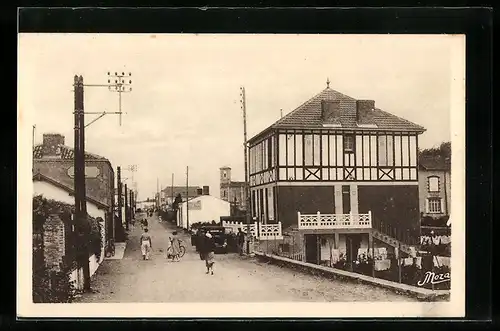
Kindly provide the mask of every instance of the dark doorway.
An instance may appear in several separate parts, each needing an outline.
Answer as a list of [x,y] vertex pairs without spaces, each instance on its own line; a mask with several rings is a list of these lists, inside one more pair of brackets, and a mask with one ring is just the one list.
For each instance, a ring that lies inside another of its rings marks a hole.
[[350,190],[350,186],[348,185],[343,185],[342,188],[342,196],[343,210],[343,214],[349,214],[351,211],[351,207]]
[[361,245],[362,238],[361,234],[348,234],[350,235],[346,235],[346,251],[347,255],[348,263],[352,271],[352,265],[353,261],[357,260],[357,254],[359,249]]
[[318,264],[318,258],[319,254],[318,247],[318,240],[317,235],[304,235],[305,240],[306,256],[306,262],[311,263]]

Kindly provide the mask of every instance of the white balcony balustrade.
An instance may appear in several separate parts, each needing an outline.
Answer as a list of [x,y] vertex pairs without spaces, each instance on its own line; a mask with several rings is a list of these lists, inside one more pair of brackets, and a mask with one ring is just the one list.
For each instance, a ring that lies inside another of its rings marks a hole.
[[[255,222],[250,224],[250,232],[252,236],[260,240],[281,240],[283,239],[281,222],[273,224],[258,224]],[[234,232],[237,232],[240,227],[243,232],[247,232],[248,225],[246,223],[240,222],[227,221],[223,221],[222,226],[232,228]],[[256,235],[256,229],[258,229],[258,235]]]
[[368,229],[372,227],[372,223],[371,210],[366,214],[321,214],[319,211],[315,214],[302,214],[298,211],[298,230],[311,229]]

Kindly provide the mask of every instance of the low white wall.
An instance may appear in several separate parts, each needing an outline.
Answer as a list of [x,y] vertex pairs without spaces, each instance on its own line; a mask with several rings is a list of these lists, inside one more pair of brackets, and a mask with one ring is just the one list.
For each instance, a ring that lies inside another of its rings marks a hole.
[[[74,285],[76,289],[83,289],[83,270],[82,268],[77,269],[79,268],[73,270],[70,274],[70,281],[76,282],[74,284]],[[100,265],[100,264],[95,255],[92,255],[89,259],[90,276],[93,276],[97,270]],[[101,261],[102,263],[102,258]]]

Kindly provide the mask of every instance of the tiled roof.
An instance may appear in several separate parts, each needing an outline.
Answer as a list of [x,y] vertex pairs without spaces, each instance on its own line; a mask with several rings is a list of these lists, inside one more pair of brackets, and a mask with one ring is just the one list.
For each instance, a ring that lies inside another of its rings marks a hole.
[[451,162],[450,158],[446,158],[440,155],[431,156],[429,155],[420,155],[419,158],[419,165],[422,169],[427,170],[451,170]]
[[[341,125],[339,129],[360,129],[356,120],[356,99],[329,88],[328,87],[270,126],[270,128],[323,128],[321,101],[326,100],[338,100],[340,103],[340,117],[337,122]],[[370,121],[377,125],[376,129],[381,130],[398,130],[422,132],[426,130],[421,126],[399,117],[376,108],[371,112]]]
[[[173,193],[174,197],[181,193],[181,198],[185,198],[186,194],[186,187],[180,186],[174,186],[173,189]],[[189,186],[188,189],[188,196],[191,197],[195,197],[199,196],[198,191],[198,189],[201,189],[201,187],[193,186]],[[162,190],[169,198],[172,194],[172,187],[170,186],[165,188]]]
[[[33,181],[43,181],[53,185],[62,189],[73,195],[74,193],[74,188],[64,184],[56,180],[38,172],[38,173],[34,174],[32,178]],[[101,208],[108,208],[108,206],[97,200],[93,198],[88,195],[86,195],[86,201],[90,202],[97,206]]]
[[[61,159],[66,159],[66,160],[75,158],[74,157],[74,149],[68,146],[62,145],[58,145],[60,148],[61,155]],[[36,159],[42,159],[42,152],[43,144],[39,144],[41,145],[36,145],[33,150],[33,158]],[[107,160],[106,158],[101,156],[86,152],[85,155],[85,159],[90,160],[90,159],[95,160]]]

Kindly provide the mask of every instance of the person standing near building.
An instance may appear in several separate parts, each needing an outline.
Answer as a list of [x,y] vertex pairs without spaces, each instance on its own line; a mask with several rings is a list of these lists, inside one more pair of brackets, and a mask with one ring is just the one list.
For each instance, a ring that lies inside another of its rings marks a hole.
[[245,235],[241,228],[238,229],[237,240],[238,248],[238,252],[240,256],[243,255],[243,250],[245,239]]
[[215,253],[215,243],[212,236],[209,231],[207,231],[205,236],[206,236],[204,243],[205,259],[207,271],[206,274],[212,273],[210,275],[214,275]]
[[151,237],[149,233],[147,228],[145,228],[143,233],[140,238],[141,245],[141,249],[143,260],[149,260],[150,254],[150,252],[152,248],[152,244]]

